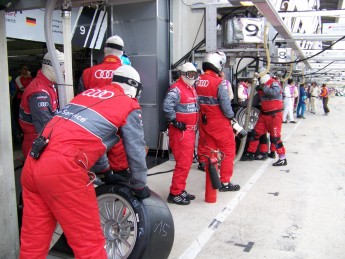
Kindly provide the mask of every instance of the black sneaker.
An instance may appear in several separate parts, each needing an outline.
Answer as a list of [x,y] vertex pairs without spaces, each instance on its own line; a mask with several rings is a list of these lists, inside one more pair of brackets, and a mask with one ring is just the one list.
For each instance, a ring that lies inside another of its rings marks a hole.
[[195,200],[195,195],[194,195],[187,193],[185,190],[179,195],[188,201]]
[[255,160],[266,160],[268,158],[268,154],[266,153],[259,153],[259,154],[255,156]]
[[240,160],[241,161],[253,161],[255,158],[255,154],[250,152],[247,152],[243,154]]
[[298,122],[294,121],[290,121],[290,123],[294,123],[294,124]]
[[227,184],[227,185],[223,183],[222,182],[222,187],[218,190],[221,192],[234,191],[238,191],[240,190],[240,186],[236,184],[235,185],[230,182],[230,183]]
[[274,163],[273,162],[273,166],[286,166],[287,165],[287,161],[285,157],[284,159],[277,159],[279,160]]
[[275,159],[276,155],[276,153],[274,152],[270,152],[268,155],[269,158]]
[[181,195],[175,195],[169,194],[168,199],[167,197],[167,202],[169,203],[173,203],[179,205],[189,205],[190,203],[190,201],[186,199],[182,196],[183,193],[179,194]]
[[206,172],[205,171],[205,166],[204,168],[205,164],[203,163],[199,163],[198,168],[198,170]]
[[283,121],[282,123],[287,123],[287,121]]

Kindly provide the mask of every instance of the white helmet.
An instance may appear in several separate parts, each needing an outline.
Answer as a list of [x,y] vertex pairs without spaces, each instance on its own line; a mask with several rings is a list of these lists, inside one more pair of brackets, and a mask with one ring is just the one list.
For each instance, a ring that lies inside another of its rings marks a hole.
[[184,64],[183,64],[181,68],[181,77],[182,79],[186,84],[190,86],[194,85],[195,82],[198,78],[198,74],[196,68],[192,63],[188,62]]
[[215,52],[218,53],[221,57],[222,66],[223,68],[226,63],[226,60],[227,58],[225,53],[220,51]]
[[130,96],[132,98],[137,98],[140,94],[143,88],[141,83],[140,82],[140,76],[138,72],[131,66],[127,65],[123,65],[116,69],[114,73],[112,83],[116,83],[122,87],[126,95]]
[[[56,82],[56,77],[53,66],[52,62],[52,58],[50,53],[46,53],[42,61],[42,73],[52,82]],[[55,49],[58,60],[58,61],[60,65],[61,72],[63,73],[65,72],[64,63],[64,53],[57,50],[56,51]]]
[[121,37],[117,35],[107,38],[104,49],[104,54],[105,56],[112,55],[116,56],[120,58],[123,55],[124,43]]
[[[260,84],[264,84],[271,78],[269,73],[266,74],[260,77]],[[266,69],[262,67],[259,69],[259,73],[260,73],[266,70]]]
[[210,52],[205,55],[202,65],[202,68],[204,71],[209,70],[213,71],[216,73],[218,73],[223,69],[224,63],[223,64],[224,58],[217,52]]

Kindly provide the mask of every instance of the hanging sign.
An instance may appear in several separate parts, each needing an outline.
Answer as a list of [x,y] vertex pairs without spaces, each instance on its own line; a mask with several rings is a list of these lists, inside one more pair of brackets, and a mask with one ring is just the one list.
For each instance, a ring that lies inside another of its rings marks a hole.
[[[98,9],[83,7],[78,8],[73,8],[71,13],[72,43],[75,46],[100,49],[104,38],[107,27],[107,13]],[[11,38],[42,42],[46,42],[44,30],[44,21],[45,9],[34,9],[36,10],[31,10],[11,12],[5,12],[6,33],[6,37]],[[61,11],[57,10],[53,12],[52,21],[52,34],[54,43],[59,44],[63,44],[63,19],[61,16]]]
[[264,18],[234,18],[226,21],[226,44],[241,43],[263,43],[264,22]]

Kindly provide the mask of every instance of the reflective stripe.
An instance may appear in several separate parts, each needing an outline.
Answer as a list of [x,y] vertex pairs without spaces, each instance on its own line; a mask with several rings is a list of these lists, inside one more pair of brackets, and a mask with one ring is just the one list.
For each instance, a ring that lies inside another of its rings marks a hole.
[[218,99],[211,96],[199,96],[199,102],[200,104],[213,105],[217,105],[219,104]]
[[31,114],[25,113],[24,109],[21,107],[20,106],[19,116],[20,120],[22,120],[24,122],[32,124],[32,118]]
[[198,111],[198,108],[196,103],[195,102],[193,103],[178,103],[176,106],[176,112],[185,113],[194,113]]
[[89,108],[87,108],[81,105],[73,104],[67,104],[62,110],[57,113],[57,116],[62,118],[67,119],[77,124],[87,130],[94,135],[100,138],[105,146],[106,146],[107,150],[111,148],[117,141],[116,134],[118,128],[99,113]]

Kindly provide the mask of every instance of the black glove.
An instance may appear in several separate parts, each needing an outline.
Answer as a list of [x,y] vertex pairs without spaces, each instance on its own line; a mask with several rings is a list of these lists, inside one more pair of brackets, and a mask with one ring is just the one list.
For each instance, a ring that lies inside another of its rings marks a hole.
[[143,187],[145,188],[137,189],[131,189],[132,194],[138,198],[140,199],[144,199],[150,197],[151,193],[151,192],[148,186]]
[[263,85],[259,84],[260,85],[257,85],[255,89],[256,91],[263,90]]
[[180,122],[175,119],[174,118],[171,122],[172,125],[177,128],[181,130],[181,131],[185,131],[187,128],[186,129],[186,124],[182,122]]
[[242,107],[246,108],[248,104],[248,100],[246,100],[239,103],[240,108],[241,107]]

